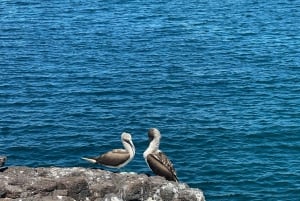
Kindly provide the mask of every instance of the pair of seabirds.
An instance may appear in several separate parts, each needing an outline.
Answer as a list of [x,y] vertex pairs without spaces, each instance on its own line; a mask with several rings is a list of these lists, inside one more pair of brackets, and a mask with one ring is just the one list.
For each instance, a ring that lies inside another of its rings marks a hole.
[[[178,182],[178,179],[174,168],[171,162],[163,152],[159,150],[159,147],[161,135],[159,130],[155,128],[151,128],[148,132],[148,135],[150,143],[148,147],[143,154],[143,156],[150,169],[157,175],[164,177],[168,180]],[[135,147],[132,141],[131,134],[123,132],[121,136],[122,143],[125,149],[114,149],[97,157],[85,158],[81,158],[93,163],[101,164],[102,165],[113,168],[120,168],[128,164],[133,158],[135,154]]]

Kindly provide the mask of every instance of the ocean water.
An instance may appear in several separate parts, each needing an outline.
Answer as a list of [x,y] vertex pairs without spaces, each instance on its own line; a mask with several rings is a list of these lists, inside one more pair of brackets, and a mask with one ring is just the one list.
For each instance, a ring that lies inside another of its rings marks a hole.
[[1,0],[0,8],[0,154],[8,157],[7,165],[82,167],[101,167],[82,161],[80,157],[97,155],[113,148],[121,147],[120,134],[124,131],[131,132],[137,151],[134,160],[121,170],[152,174],[141,155],[148,145],[147,130],[152,127],[160,129],[162,136],[161,148],[173,162],[180,181],[203,190],[207,200],[287,200],[300,201],[300,20],[300,1],[280,1],[236,1],[232,0],[218,1],[193,0],[189,1],[115,1],[87,1],[73,0],[69,1]]

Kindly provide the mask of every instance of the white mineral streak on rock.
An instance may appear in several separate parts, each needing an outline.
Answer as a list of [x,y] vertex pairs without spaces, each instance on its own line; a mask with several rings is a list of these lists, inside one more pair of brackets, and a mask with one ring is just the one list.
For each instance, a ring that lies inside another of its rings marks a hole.
[[203,192],[198,190],[199,189],[188,189],[188,190],[190,193],[195,195],[198,201],[205,201]]
[[116,197],[113,197],[105,198],[105,201],[123,201],[123,199],[121,199],[115,196]]
[[[161,201],[162,200],[160,194],[160,190],[162,189],[157,189],[153,196],[153,199],[157,201]],[[152,199],[152,198],[151,197],[151,199]]]

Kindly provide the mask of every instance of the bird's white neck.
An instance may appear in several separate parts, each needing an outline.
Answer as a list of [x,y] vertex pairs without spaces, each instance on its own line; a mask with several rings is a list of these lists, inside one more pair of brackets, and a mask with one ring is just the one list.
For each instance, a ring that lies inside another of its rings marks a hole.
[[145,158],[151,153],[155,152],[159,150],[160,138],[154,138],[150,143],[148,147],[143,154],[144,159]]
[[130,158],[134,157],[135,153],[135,147],[133,143],[131,141],[130,144],[126,142],[123,142],[123,145],[125,149],[129,152],[130,156]]

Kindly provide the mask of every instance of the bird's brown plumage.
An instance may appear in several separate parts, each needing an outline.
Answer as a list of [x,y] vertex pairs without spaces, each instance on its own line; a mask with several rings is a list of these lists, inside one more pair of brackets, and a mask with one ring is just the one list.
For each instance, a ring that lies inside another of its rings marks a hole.
[[178,179],[174,167],[173,169],[173,165],[171,162],[163,152],[155,152],[157,153],[152,153],[148,155],[146,159],[148,164],[151,169],[155,174],[166,178],[167,180],[172,181],[178,182]]
[[123,145],[125,149],[114,149],[96,157],[83,157],[82,159],[86,160],[92,163],[96,163],[102,165],[113,168],[120,168],[124,166],[130,162],[133,158],[135,154],[135,147],[132,141],[131,135],[128,133],[123,132],[121,136],[121,138]]
[[102,165],[115,167],[120,165],[125,162],[125,161],[129,159],[130,155],[129,152],[123,149],[115,149],[113,150],[101,155],[101,156],[93,158],[97,164],[101,164]]

